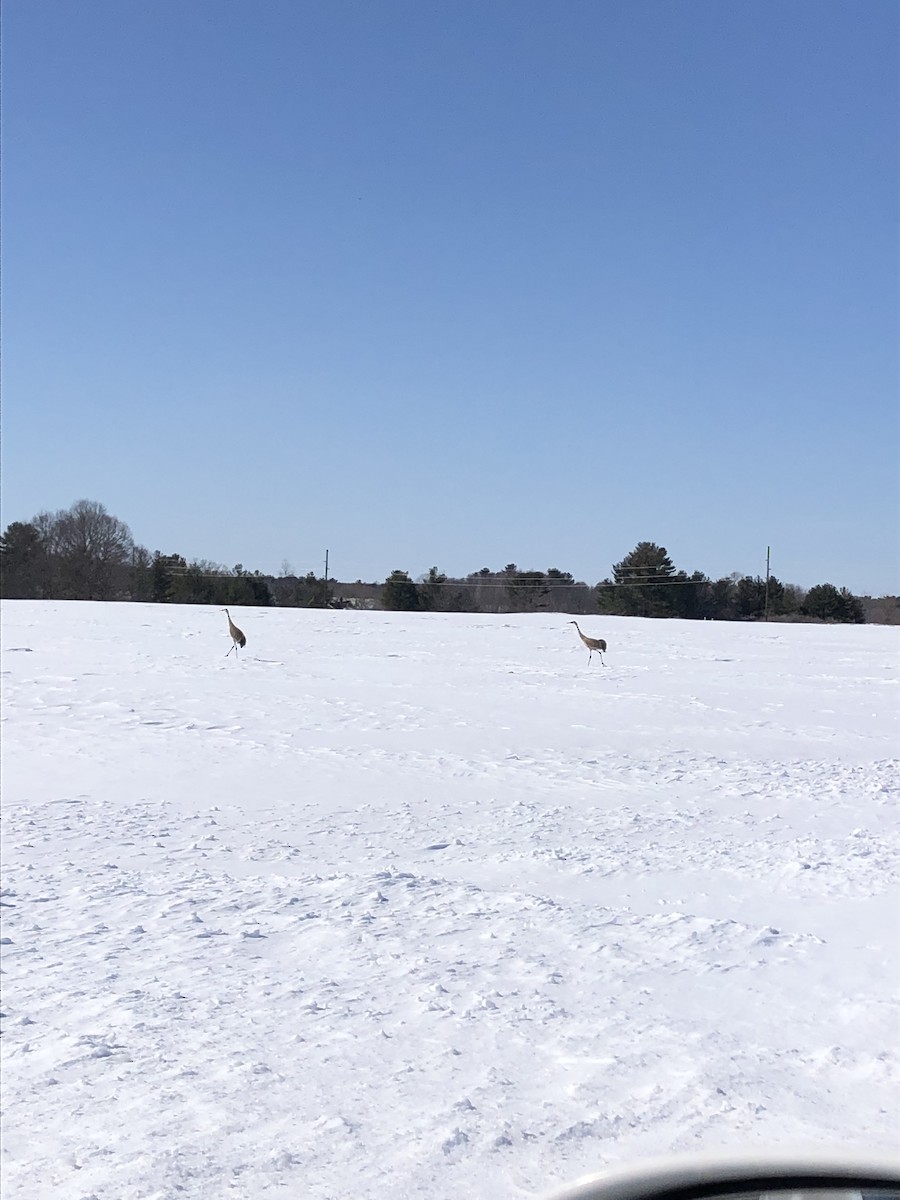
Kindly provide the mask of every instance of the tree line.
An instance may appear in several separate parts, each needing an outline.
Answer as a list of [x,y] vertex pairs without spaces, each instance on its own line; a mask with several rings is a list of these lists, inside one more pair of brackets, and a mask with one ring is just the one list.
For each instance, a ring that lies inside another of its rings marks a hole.
[[[807,590],[770,578],[734,575],[714,580],[698,570],[690,574],[676,568],[665,548],[649,541],[641,542],[598,583],[590,586],[562,569],[522,570],[514,562],[497,571],[486,567],[462,577],[450,577],[433,567],[417,580],[397,569],[382,583],[344,583],[315,575],[296,576],[286,565],[278,577],[244,569],[242,563],[230,568],[202,559],[188,560],[178,553],[151,552],[134,541],[128,526],[96,502],[81,499],[66,510],[39,513],[29,522],[13,522],[0,537],[0,593],[5,598],[106,600],[127,600],[160,603],[282,606],[293,607],[378,607],[397,611],[552,612],[721,620],[804,620],[861,623],[867,619],[864,600],[828,582]],[[900,623],[900,599],[890,597],[879,600],[874,619]]]
[[[612,574],[592,587],[559,570],[520,571],[514,563],[495,573],[486,568],[463,579],[448,579],[433,567],[426,578],[416,584],[405,571],[393,571],[383,588],[383,607],[402,610],[521,611],[551,611],[665,618],[731,620],[796,620],[865,623],[866,615],[862,600],[845,589],[826,582],[808,590],[782,583],[779,579],[734,575],[714,580],[698,570],[689,575],[675,567],[665,548],[651,542],[642,542],[612,568]],[[900,621],[900,601],[895,601],[896,620]]]
[[796,619],[864,623],[867,618],[861,600],[846,589],[823,583],[807,590],[780,581],[776,576],[760,577],[734,575],[714,580],[697,570],[690,574],[676,569],[665,548],[650,542],[641,542],[620,562],[613,565],[612,574],[597,585],[600,612],[623,615],[729,620]]
[[230,569],[205,560],[188,561],[179,554],[152,553],[134,541],[129,526],[109,513],[101,503],[81,499],[66,510],[40,513],[28,522],[13,522],[0,537],[0,594],[5,598],[105,600],[126,600],[165,603],[268,605],[273,601],[266,577],[239,564]]

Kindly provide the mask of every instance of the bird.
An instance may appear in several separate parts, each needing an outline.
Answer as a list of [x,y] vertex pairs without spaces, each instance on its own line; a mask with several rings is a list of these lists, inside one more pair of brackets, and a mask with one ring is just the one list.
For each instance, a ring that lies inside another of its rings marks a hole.
[[228,619],[229,632],[233,640],[233,645],[227,653],[226,658],[233,650],[237,658],[237,652],[238,646],[242,648],[246,645],[246,638],[244,634],[232,621],[226,607],[224,610]]
[[580,629],[576,620],[568,622],[574,625],[583,643],[589,650],[589,662],[591,661],[592,653],[596,650],[600,657],[601,664],[605,665],[603,658],[603,653],[608,648],[605,639],[588,637]]

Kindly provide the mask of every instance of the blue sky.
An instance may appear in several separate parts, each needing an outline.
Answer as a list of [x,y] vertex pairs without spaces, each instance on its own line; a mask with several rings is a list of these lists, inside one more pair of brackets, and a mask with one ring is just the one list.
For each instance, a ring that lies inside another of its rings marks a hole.
[[767,544],[779,579],[806,586],[827,580],[861,593],[900,592],[900,414],[898,404],[898,10],[894,1],[541,0],[5,0],[3,16],[3,525],[86,498],[103,502],[149,548],[269,571],[319,569],[327,547],[337,579],[382,579],[393,569],[561,568],[593,584],[640,540],[658,541],[685,571],[764,573]]

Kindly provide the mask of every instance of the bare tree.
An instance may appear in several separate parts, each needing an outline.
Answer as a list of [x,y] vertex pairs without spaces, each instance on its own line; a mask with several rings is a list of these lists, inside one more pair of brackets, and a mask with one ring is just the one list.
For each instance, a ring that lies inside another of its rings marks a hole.
[[134,545],[132,549],[129,587],[130,599],[135,601],[148,602],[152,600],[153,588],[152,571],[153,559],[148,549],[140,545]]
[[40,572],[40,595],[42,599],[65,598],[60,556],[58,515],[42,509],[33,519],[31,523],[37,530],[43,550],[43,559]]
[[125,523],[110,515],[101,503],[80,499],[69,509],[57,513],[54,520],[56,551],[61,561],[65,594],[72,598],[95,600],[109,600],[121,585],[121,569],[130,563],[133,541],[130,530]]

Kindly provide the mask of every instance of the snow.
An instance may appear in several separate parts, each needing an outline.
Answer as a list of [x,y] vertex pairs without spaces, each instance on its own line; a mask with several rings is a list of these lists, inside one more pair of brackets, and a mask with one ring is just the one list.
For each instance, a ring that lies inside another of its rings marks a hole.
[[235,661],[223,611],[193,607],[7,601],[3,607],[3,1172],[5,1200],[164,1200],[289,1194],[323,1200],[531,1196],[586,1172],[668,1151],[807,1146],[895,1149],[898,1087],[900,641],[894,628],[583,619],[584,631],[609,641],[604,668],[560,615],[410,614],[253,609],[233,613],[249,642]]

